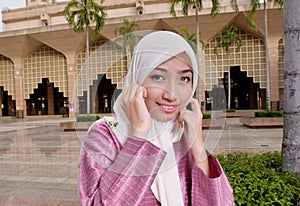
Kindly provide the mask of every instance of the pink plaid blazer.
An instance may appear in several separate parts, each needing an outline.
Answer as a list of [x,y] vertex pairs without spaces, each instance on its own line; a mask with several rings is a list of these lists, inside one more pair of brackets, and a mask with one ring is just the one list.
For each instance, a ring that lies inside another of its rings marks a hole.
[[[133,206],[137,205],[142,206],[153,206],[160,205],[151,190],[151,185],[155,178],[161,164],[165,156],[165,152],[148,141],[132,137],[128,137],[127,141],[123,145],[119,142],[111,128],[104,122],[97,122],[90,129],[82,146],[80,165],[79,185],[80,201],[83,206]],[[208,178],[202,171],[202,170],[193,164],[192,155],[188,152],[183,153],[185,144],[181,141],[174,144],[174,148],[176,155],[178,168],[185,205],[200,206],[223,206],[234,205],[233,191],[217,159],[212,155],[209,156],[209,162],[214,178]]]

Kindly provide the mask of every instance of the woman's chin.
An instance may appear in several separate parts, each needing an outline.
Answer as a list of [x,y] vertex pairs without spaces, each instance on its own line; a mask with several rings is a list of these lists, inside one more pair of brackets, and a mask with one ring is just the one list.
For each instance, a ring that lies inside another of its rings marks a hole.
[[162,122],[166,122],[171,120],[174,119],[175,115],[176,116],[175,112],[173,115],[173,113],[171,114],[167,114],[164,112],[160,110],[152,110],[150,113],[151,118],[152,118],[158,121]]

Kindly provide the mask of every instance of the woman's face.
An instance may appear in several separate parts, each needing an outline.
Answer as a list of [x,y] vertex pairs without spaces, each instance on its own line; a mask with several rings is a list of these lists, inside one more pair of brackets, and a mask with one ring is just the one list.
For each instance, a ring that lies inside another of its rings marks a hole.
[[162,63],[149,74],[143,83],[142,86],[146,88],[147,92],[147,96],[145,99],[145,103],[150,114],[152,118],[161,121],[168,121],[178,116],[179,112],[184,108],[190,98],[192,94],[193,86],[192,84],[193,80],[193,70],[189,67],[187,63],[181,59],[177,57],[173,57],[168,60]]

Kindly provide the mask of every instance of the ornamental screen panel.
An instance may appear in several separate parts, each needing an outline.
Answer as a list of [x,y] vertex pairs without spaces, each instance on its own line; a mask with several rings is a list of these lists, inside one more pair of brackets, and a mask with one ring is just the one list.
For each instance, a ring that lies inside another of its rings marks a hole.
[[89,72],[89,77],[88,84],[91,85],[93,84],[93,80],[97,80],[99,74],[106,74],[106,78],[111,80],[111,84],[116,84],[118,89],[122,88],[123,79],[127,72],[127,68],[126,59],[122,52],[121,47],[117,45],[110,41],[99,39],[90,46],[88,64],[87,63],[85,55],[86,50],[82,51],[78,56],[77,61],[77,96],[83,96],[83,92],[86,91],[87,87],[86,68]]
[[63,92],[64,96],[68,98],[68,87],[67,68],[67,64],[65,56],[53,49],[45,45],[43,45],[33,53],[25,59],[24,68],[24,89],[25,99],[30,99],[30,94],[34,94],[34,89],[38,88],[38,84],[41,83],[43,78],[49,78],[49,81],[54,83],[54,87],[58,88],[59,92]]
[[11,95],[13,100],[15,100],[16,96],[15,98],[16,91],[15,90],[14,71],[14,66],[12,61],[8,58],[4,56],[0,55],[0,86],[3,86],[4,90],[8,92],[8,95]]
[[242,41],[242,45],[238,51],[236,51],[236,46],[231,47],[228,55],[225,50],[219,48],[217,56],[214,52],[214,50],[217,44],[217,39],[215,38],[210,41],[205,48],[205,82],[207,91],[211,91],[214,85],[218,85],[218,79],[224,78],[224,73],[228,72],[228,68],[235,66],[240,66],[241,71],[246,71],[248,77],[253,77],[253,83],[259,83],[260,89],[266,88],[266,80],[265,49],[263,41],[257,37],[244,31],[239,28],[238,33],[239,36]]
[[279,88],[284,88],[284,46],[283,39],[280,39],[279,43],[278,44],[278,72],[279,84]]

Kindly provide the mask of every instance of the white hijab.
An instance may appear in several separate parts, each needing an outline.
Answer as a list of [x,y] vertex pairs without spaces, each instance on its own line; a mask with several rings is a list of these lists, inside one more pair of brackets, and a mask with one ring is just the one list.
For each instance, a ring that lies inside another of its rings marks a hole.
[[[157,31],[149,34],[142,38],[135,48],[133,55],[132,61],[125,80],[125,87],[126,87],[134,83],[141,85],[151,71],[164,62],[172,57],[184,52],[189,56],[191,64],[190,66],[193,68],[193,91],[190,98],[191,98],[196,88],[198,75],[197,63],[195,55],[190,45],[180,35],[166,31]],[[184,204],[177,164],[173,147],[173,143],[180,140],[183,133],[183,129],[175,127],[177,119],[166,122],[162,122],[152,119],[151,128],[148,135],[147,140],[158,147],[162,148],[167,154],[151,187],[152,191],[157,199],[160,201],[162,206],[180,206]],[[115,130],[118,139],[123,145],[126,141],[130,130],[130,123],[124,111],[121,106],[122,92],[114,105],[114,111],[116,115],[116,121],[118,124]]]

